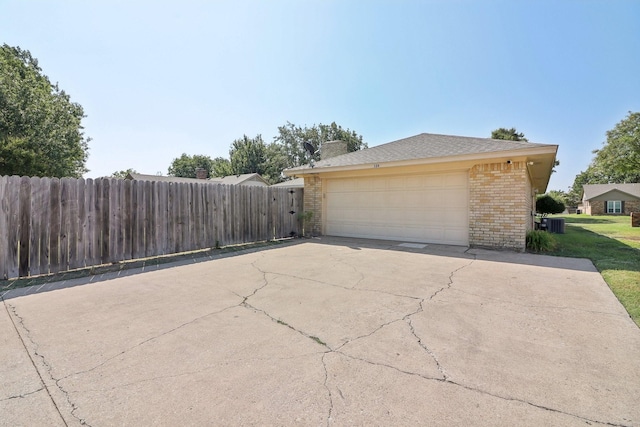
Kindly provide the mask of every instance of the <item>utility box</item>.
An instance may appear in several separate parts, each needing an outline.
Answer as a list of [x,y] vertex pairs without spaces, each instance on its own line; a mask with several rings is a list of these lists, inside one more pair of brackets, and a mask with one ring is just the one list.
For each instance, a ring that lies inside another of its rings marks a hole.
[[563,218],[547,218],[547,230],[552,233],[560,234],[564,234],[565,230],[565,219]]

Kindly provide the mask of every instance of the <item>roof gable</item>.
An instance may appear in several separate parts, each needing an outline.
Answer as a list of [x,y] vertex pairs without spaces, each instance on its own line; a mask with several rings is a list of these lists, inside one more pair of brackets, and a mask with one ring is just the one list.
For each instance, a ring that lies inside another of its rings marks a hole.
[[[634,199],[640,199],[640,183],[626,183],[624,184],[585,184],[583,187],[583,200],[591,200],[600,198],[608,193],[623,193]],[[615,194],[617,200],[619,195]]]

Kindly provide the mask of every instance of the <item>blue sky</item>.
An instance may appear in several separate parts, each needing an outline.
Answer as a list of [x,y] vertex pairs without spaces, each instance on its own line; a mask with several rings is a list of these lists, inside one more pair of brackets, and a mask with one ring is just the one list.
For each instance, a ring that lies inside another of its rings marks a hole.
[[566,190],[577,173],[585,169],[613,126],[631,111],[640,111],[640,1],[485,0],[395,1],[365,0],[101,1],[55,1],[1,0],[0,42],[32,51],[47,75],[86,109],[85,131],[91,138],[87,177],[103,176],[132,167],[142,173],[166,173],[171,161],[183,153],[227,157],[233,139],[260,134],[269,143],[287,121],[300,126],[335,122],[362,135],[370,147],[424,132],[486,137],[497,127],[515,127],[533,142],[558,144],[560,164],[548,188]]

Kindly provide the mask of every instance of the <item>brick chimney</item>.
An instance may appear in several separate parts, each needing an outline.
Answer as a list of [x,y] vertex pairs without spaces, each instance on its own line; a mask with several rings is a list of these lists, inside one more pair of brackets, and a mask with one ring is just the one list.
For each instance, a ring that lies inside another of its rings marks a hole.
[[321,160],[322,160],[338,156],[344,154],[348,153],[347,143],[344,141],[337,140],[335,141],[330,141],[322,143],[321,152]]
[[207,178],[207,170],[203,168],[196,168],[195,173],[196,171],[196,178],[206,180]]

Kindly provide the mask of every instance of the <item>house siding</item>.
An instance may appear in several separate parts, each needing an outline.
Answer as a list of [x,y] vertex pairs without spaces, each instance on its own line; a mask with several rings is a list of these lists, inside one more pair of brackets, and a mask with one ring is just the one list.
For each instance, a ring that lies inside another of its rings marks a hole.
[[[640,201],[636,200],[623,200],[623,212],[616,214],[606,213],[605,207],[607,202],[603,200],[594,200],[585,202],[585,213],[588,215],[629,215],[633,212],[640,212]],[[609,200],[621,200],[612,198]]]
[[476,165],[470,169],[469,176],[469,236],[470,246],[499,248],[503,248],[524,251],[526,243],[526,232],[532,228],[533,195],[527,169],[526,162],[515,162],[510,164],[504,163],[493,163]]

